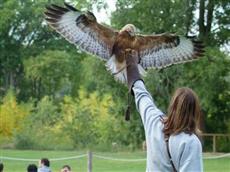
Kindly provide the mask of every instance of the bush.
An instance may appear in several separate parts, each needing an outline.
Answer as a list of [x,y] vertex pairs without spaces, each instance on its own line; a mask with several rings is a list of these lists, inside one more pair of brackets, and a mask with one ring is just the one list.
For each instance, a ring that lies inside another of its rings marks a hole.
[[217,149],[216,147],[218,153],[219,152],[230,152],[230,137],[217,137],[217,142],[216,140],[217,144],[216,142],[217,146]]
[[29,133],[19,133],[21,134],[16,134],[15,137],[14,141],[15,147],[15,148],[20,149],[32,149],[36,146],[35,145],[34,141],[33,141],[31,136],[29,135],[27,134]]

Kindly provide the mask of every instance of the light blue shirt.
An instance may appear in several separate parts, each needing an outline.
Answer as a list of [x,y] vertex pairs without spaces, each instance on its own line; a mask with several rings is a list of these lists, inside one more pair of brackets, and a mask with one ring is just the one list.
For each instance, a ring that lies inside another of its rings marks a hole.
[[46,166],[42,166],[42,167],[38,169],[38,172],[51,172],[50,168]]
[[[164,115],[162,111],[157,108],[151,96],[145,87],[144,83],[140,79],[134,83],[133,90],[135,98],[136,107],[140,114],[144,127],[146,140],[147,152],[147,161],[146,172],[168,172],[173,171],[173,169],[169,159],[164,138],[163,128],[163,124],[161,120],[161,116]],[[182,132],[179,134],[170,136],[169,141],[169,147],[170,153],[172,157],[172,160],[178,172],[199,172],[203,171],[202,152],[202,147],[200,142],[196,135],[193,134],[191,135]]]

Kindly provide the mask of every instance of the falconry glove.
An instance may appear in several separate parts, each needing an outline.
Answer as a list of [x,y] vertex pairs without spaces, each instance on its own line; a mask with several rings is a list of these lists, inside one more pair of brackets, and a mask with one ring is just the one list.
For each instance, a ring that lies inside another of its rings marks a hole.
[[138,65],[139,59],[137,51],[129,49],[125,51],[126,55],[127,74],[127,81],[129,92],[131,92],[133,95],[132,89],[133,85],[137,80],[141,79],[140,74],[138,69]]
[[131,106],[130,107],[131,101],[131,94],[134,95],[132,89],[133,85],[137,80],[141,79],[138,67],[139,58],[138,56],[138,52],[134,50],[130,49],[126,49],[125,52],[126,67],[127,77],[127,83],[129,91],[128,95],[128,99],[127,106],[125,113],[125,120],[128,121],[130,120],[130,116]]

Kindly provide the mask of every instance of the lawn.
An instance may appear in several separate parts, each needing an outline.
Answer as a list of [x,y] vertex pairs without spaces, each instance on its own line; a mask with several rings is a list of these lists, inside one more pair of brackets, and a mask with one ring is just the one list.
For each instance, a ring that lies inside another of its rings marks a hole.
[[[141,159],[145,158],[145,152],[126,152],[112,153],[98,153],[96,154],[106,157],[110,157],[116,160],[107,160],[99,158],[94,156],[93,159],[93,172],[145,172],[145,161],[130,162],[122,161],[117,161],[117,159]],[[35,160],[30,162],[26,161],[2,160],[4,164],[5,168],[5,172],[25,172],[28,164],[33,163],[37,164],[36,159],[40,159],[42,157],[47,157],[51,159],[58,158],[75,156],[87,153],[86,152],[72,151],[34,151],[28,150],[24,151],[20,150],[0,150],[0,156],[30,159]],[[74,172],[87,172],[87,157],[77,159],[56,161],[51,161],[52,172],[59,172],[61,167],[65,164],[69,164],[72,168]],[[230,172],[230,157],[226,158],[214,159],[204,160],[204,172]]]

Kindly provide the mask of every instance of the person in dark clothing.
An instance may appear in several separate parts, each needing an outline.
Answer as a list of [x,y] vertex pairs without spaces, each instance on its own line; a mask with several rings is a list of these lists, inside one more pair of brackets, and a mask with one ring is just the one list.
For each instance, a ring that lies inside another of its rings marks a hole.
[[34,164],[29,164],[27,168],[27,172],[37,172],[37,170],[38,170],[36,165]]
[[3,172],[4,167],[3,163],[0,163],[0,172]]

